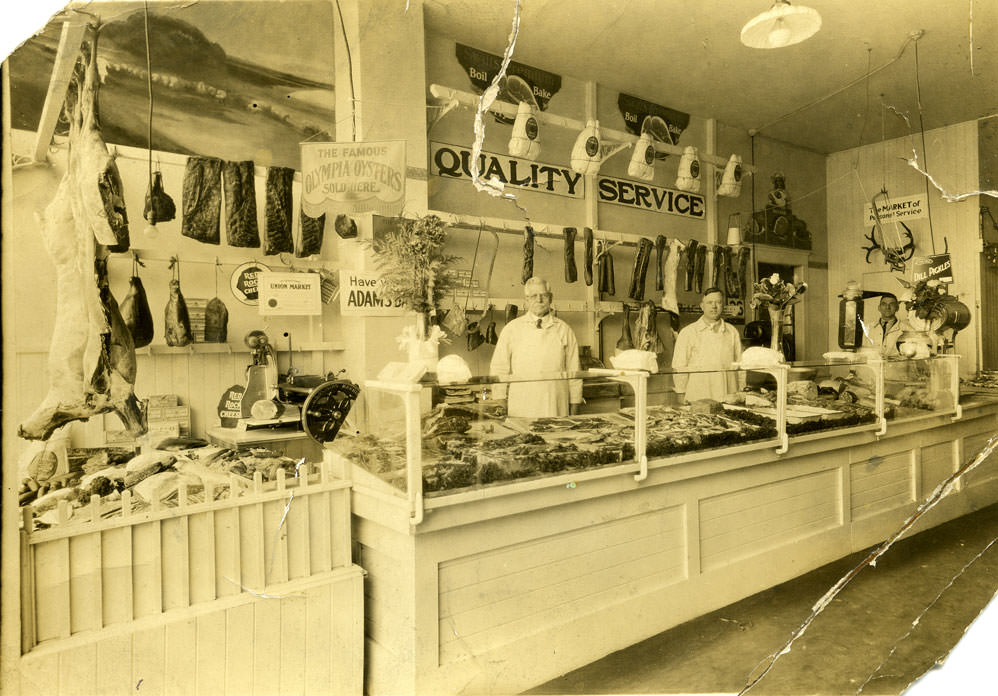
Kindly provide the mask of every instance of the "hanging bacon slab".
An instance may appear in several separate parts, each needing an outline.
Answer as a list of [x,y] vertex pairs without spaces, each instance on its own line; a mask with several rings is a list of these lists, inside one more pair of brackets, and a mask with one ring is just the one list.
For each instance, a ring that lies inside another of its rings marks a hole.
[[63,424],[114,411],[133,435],[142,435],[146,430],[145,419],[133,392],[136,370],[134,343],[107,285],[106,252],[128,250],[128,232],[120,176],[100,132],[98,103],[97,52],[97,26],[89,27],[81,56],[71,79],[64,108],[69,125],[69,148],[67,169],[54,197],[41,218],[41,236],[55,266],[57,304],[48,362],[49,389],[40,406],[18,429],[22,438],[44,440]]

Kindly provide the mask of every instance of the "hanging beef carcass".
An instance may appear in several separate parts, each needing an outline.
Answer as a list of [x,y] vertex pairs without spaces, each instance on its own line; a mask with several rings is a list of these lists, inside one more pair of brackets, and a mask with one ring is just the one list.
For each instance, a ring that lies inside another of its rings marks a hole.
[[69,123],[69,146],[67,170],[41,220],[41,236],[56,268],[57,307],[48,361],[49,389],[41,404],[19,428],[20,437],[44,440],[63,424],[114,410],[134,436],[146,432],[145,420],[133,392],[136,370],[134,343],[107,285],[106,252],[128,249],[128,232],[120,179],[115,162],[101,136],[98,107],[97,46],[97,26],[90,26],[86,35],[82,55],[71,78],[64,109]]

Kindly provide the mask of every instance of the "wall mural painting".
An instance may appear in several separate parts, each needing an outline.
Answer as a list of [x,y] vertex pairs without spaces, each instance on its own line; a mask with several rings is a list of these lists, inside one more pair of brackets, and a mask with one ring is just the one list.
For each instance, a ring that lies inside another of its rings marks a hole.
[[[154,100],[152,148],[181,154],[209,156],[230,160],[254,160],[258,165],[299,167],[299,142],[306,140],[335,140],[333,34],[332,4],[321,0],[259,2],[245,1],[156,3],[149,8],[150,50]],[[141,2],[93,2],[85,9],[101,19],[98,66],[103,82],[100,93],[103,134],[109,143],[146,148],[148,133],[148,96],[144,10]],[[36,131],[57,53],[63,21],[69,13],[55,16],[41,33],[21,45],[10,57],[12,128]],[[56,133],[66,133],[66,124],[60,124]]]

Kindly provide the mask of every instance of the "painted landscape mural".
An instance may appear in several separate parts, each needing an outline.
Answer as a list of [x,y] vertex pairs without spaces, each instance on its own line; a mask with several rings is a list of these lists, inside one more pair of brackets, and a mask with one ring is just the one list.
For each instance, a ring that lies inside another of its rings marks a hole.
[[[334,140],[333,29],[332,5],[321,1],[254,2],[248,1],[149,4],[149,36],[154,103],[152,148],[181,154],[210,156],[230,160],[254,160],[257,164],[299,167],[299,142],[306,140]],[[103,22],[99,41],[98,64],[103,83],[100,94],[103,133],[109,143],[147,148],[149,102],[146,62],[145,19],[142,2],[93,2],[85,8]],[[41,33],[26,42],[10,55],[12,127],[36,131],[53,67],[65,15],[56,15]]]

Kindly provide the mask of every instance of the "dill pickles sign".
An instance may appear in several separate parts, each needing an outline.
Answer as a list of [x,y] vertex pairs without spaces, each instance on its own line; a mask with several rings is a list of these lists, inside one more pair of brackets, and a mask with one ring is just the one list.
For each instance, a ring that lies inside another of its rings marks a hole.
[[353,271],[340,269],[340,309],[342,315],[363,316],[399,316],[406,313],[401,300],[393,302],[384,298],[381,294],[383,281],[379,273],[375,271]]
[[398,215],[405,201],[406,161],[406,141],[377,142],[301,143],[301,203],[303,212],[310,217],[318,217],[325,213],[366,212],[371,211],[384,215]]

